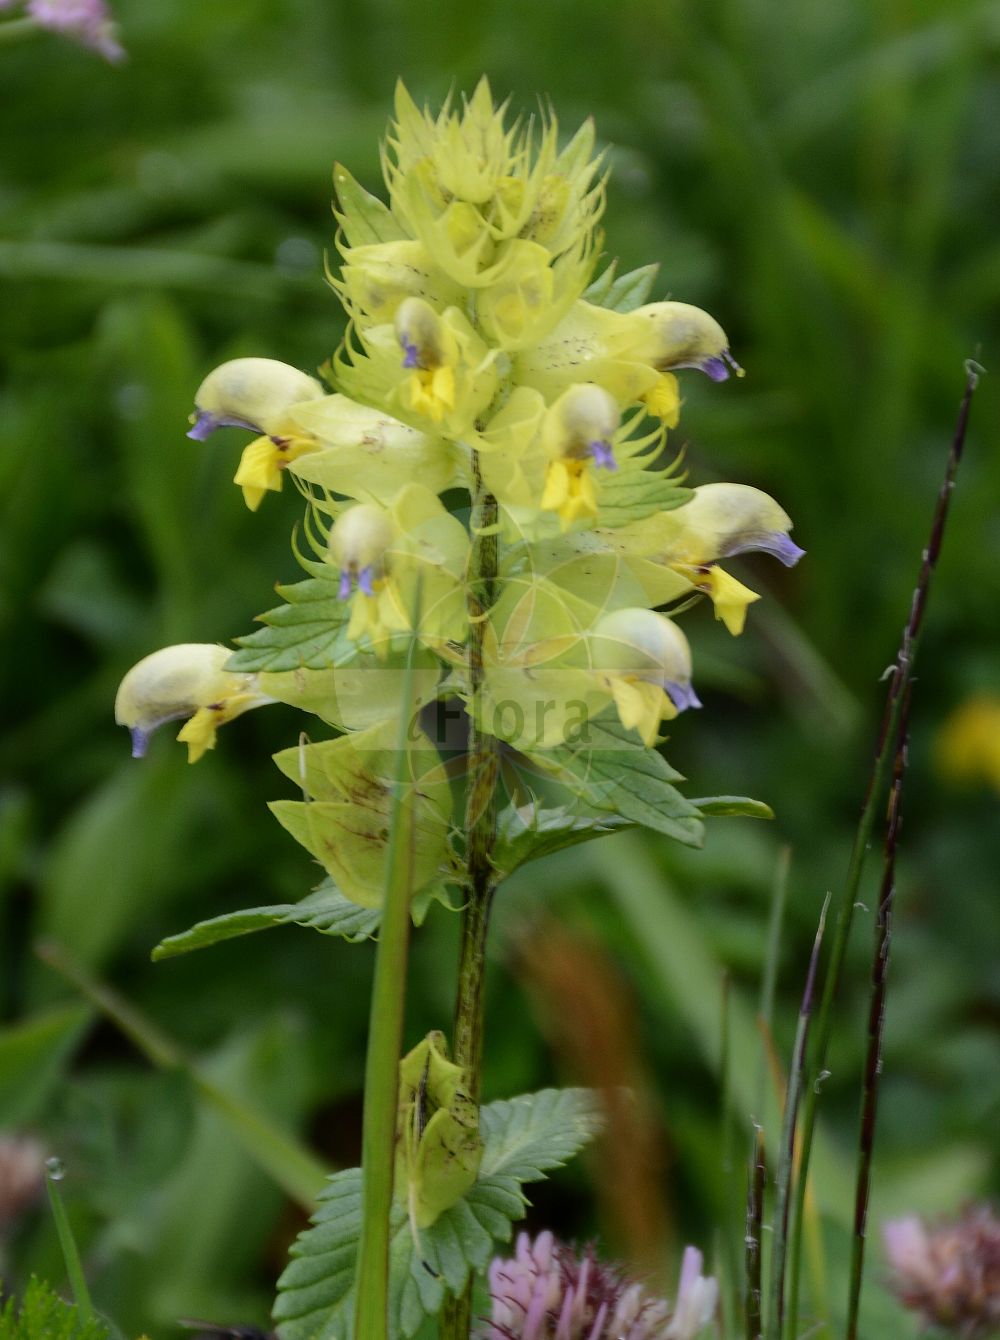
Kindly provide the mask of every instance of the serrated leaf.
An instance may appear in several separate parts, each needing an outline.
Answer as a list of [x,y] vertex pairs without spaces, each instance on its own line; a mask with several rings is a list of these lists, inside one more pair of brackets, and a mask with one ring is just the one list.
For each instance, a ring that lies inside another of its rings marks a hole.
[[354,247],[369,244],[389,242],[405,239],[407,235],[384,203],[365,189],[339,162],[334,168],[334,181],[337,193],[339,208],[334,211],[349,246]]
[[615,472],[603,472],[600,482],[599,502],[601,526],[611,529],[618,528],[658,512],[672,510],[691,500],[694,490],[676,484],[676,474],[649,470],[622,470]]
[[349,604],[338,597],[338,583],[331,569],[331,577],[317,576],[289,586],[278,586],[278,592],[286,603],[260,616],[258,621],[266,626],[248,635],[236,639],[240,649],[227,662],[226,669],[237,673],[294,671],[301,668],[324,669],[343,664],[356,654],[356,648],[341,636],[349,615]]
[[703,816],[722,817],[746,817],[767,820],[775,818],[772,808],[764,802],[743,796],[716,796],[692,799],[690,803],[696,807]]
[[644,747],[636,734],[609,718],[599,722],[591,721],[586,728],[587,740],[576,748],[561,748],[528,754],[538,765],[550,771],[588,805],[597,810],[610,810],[631,822],[660,832],[688,846],[701,846],[703,839],[703,829],[698,808],[670,784],[683,779],[656,750]]
[[587,841],[630,825],[629,821],[617,815],[580,814],[565,806],[544,809],[534,803],[527,807],[507,806],[498,817],[496,840],[491,855],[492,864],[504,877],[523,864],[558,850]]
[[231,912],[197,923],[187,931],[165,938],[152,950],[152,958],[157,961],[213,945],[222,941],[276,926],[293,924],[314,929],[325,935],[341,937],[353,943],[373,937],[381,921],[381,909],[361,907],[347,898],[327,879],[319,888],[299,902],[264,906]]
[[[389,1333],[391,1340],[409,1340],[426,1317],[439,1313],[447,1293],[458,1294],[465,1286],[470,1270],[484,1270],[497,1243],[510,1239],[514,1221],[522,1216],[526,1202],[520,1185],[538,1179],[573,1156],[599,1129],[600,1117],[593,1095],[584,1089],[548,1090],[485,1106],[479,1116],[485,1150],[477,1181],[463,1198],[443,1212],[433,1225],[422,1232],[417,1246],[403,1206],[394,1206],[390,1247]],[[362,1212],[361,1171],[354,1168],[331,1177],[311,1225],[294,1243],[291,1262],[281,1277],[274,1314],[281,1340],[350,1340],[354,1310],[354,1275]]]
[[[347,899],[328,878],[312,893],[297,903],[278,904],[234,911],[197,923],[188,930],[166,938],[153,949],[151,957],[157,961],[214,945],[223,941],[277,926],[296,925],[359,944],[375,936],[381,923],[381,908],[362,907]],[[448,907],[452,907],[445,885],[437,884],[423,890],[414,897],[410,913],[415,926],[422,925],[432,902],[437,901]]]

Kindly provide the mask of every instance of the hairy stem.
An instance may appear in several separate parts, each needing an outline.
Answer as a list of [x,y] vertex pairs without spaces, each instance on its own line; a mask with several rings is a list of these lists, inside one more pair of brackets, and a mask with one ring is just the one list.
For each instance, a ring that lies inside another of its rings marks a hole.
[[891,672],[883,717],[867,789],[837,911],[833,937],[804,1090],[801,1157],[795,1190],[793,1215],[789,1243],[789,1294],[783,1334],[788,1340],[798,1337],[798,1305],[805,1196],[818,1101],[834,1019],[834,1003],[840,981],[863,869],[876,818],[889,775],[907,687],[910,683],[933,572],[938,559],[951,496],[964,448],[971,403],[978,381],[978,371],[973,363],[966,364],[966,384],[946,466],[908,618]]
[[[464,1067],[469,1095],[478,1103],[481,1089],[486,944],[495,879],[491,855],[496,836],[497,808],[498,741],[480,728],[476,700],[482,689],[485,617],[494,599],[498,571],[497,502],[483,487],[476,453],[472,454],[476,488],[473,504],[472,525],[473,540],[468,585],[468,604],[471,627],[467,662],[472,705],[467,765],[466,838],[466,904],[462,916],[453,1044],[454,1060]],[[462,1295],[448,1302],[443,1317],[442,1340],[467,1340],[471,1331],[471,1281]]]

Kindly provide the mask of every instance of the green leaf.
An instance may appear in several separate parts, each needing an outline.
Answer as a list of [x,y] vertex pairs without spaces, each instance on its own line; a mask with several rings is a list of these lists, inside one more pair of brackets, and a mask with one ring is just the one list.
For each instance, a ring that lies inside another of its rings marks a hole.
[[319,575],[289,586],[278,586],[278,592],[286,603],[258,617],[265,627],[236,640],[240,647],[227,662],[226,669],[238,673],[294,671],[301,668],[326,669],[352,659],[357,650],[353,643],[348,643],[340,636],[349,616],[349,604],[338,597],[338,578],[331,567],[329,576]]
[[222,941],[276,926],[293,924],[314,929],[325,935],[341,937],[353,943],[371,938],[378,929],[382,914],[378,908],[365,908],[348,900],[328,878],[315,891],[299,902],[264,906],[231,912],[197,923],[187,931],[165,938],[152,950],[152,959],[157,961],[213,945]]
[[624,314],[643,306],[648,301],[659,270],[659,264],[653,263],[634,270],[613,279],[599,305]]
[[528,754],[537,764],[551,772],[587,804],[597,810],[610,810],[630,822],[663,833],[688,846],[700,846],[704,838],[698,807],[679,793],[670,783],[683,779],[656,750],[644,747],[636,734],[609,717],[600,721],[591,721],[586,728],[587,742],[575,748],[561,748]]
[[107,1324],[95,1316],[83,1321],[77,1307],[63,1301],[48,1284],[32,1276],[19,1307],[16,1298],[9,1297],[0,1311],[0,1340],[108,1340],[112,1333]]
[[647,265],[617,277],[617,260],[613,260],[585,291],[582,296],[586,302],[622,313],[628,313],[647,303],[659,269],[658,263]]
[[610,292],[617,270],[617,259],[613,259],[598,277],[594,279],[582,295],[583,300],[593,305],[600,306],[605,306],[607,297]]
[[347,243],[352,247],[405,239],[407,235],[383,202],[363,188],[351,174],[339,162],[334,168],[334,181],[337,193],[339,208],[333,212],[342,229]]
[[608,528],[617,528],[644,518],[657,512],[671,510],[689,501],[693,495],[693,490],[676,484],[676,473],[669,469],[662,472],[646,469],[636,469],[601,473],[599,500],[601,525]]
[[629,825],[629,821],[617,815],[580,814],[567,806],[544,808],[534,802],[527,807],[507,806],[498,817],[496,842],[491,853],[492,863],[504,877],[523,864],[564,848],[594,839]]
[[[153,949],[151,956],[154,961],[160,961],[244,935],[278,926],[296,925],[315,930],[324,935],[343,938],[351,943],[359,943],[375,937],[381,921],[381,909],[362,907],[347,899],[328,878],[315,891],[299,902],[264,906],[231,912],[197,923],[188,930],[166,938]],[[421,891],[413,900],[411,914],[415,926],[422,925],[432,902],[437,901],[450,908],[451,904],[446,886],[438,884]]]
[[744,817],[768,820],[775,818],[772,808],[765,803],[748,797],[738,796],[717,796],[692,799],[690,803],[698,809],[703,816],[724,817]]
[[[390,1261],[389,1334],[392,1340],[413,1336],[425,1318],[439,1313],[447,1293],[458,1294],[465,1286],[470,1270],[484,1270],[497,1243],[510,1240],[513,1222],[522,1216],[526,1203],[521,1184],[540,1179],[571,1157],[600,1130],[600,1117],[592,1094],[584,1089],[548,1090],[488,1105],[481,1110],[480,1126],[484,1147],[478,1178],[470,1190],[421,1234],[417,1245],[404,1208],[397,1203],[393,1213]],[[311,1224],[292,1248],[292,1260],[279,1281],[279,1293],[274,1312],[281,1340],[350,1340],[354,1309],[354,1274],[361,1223],[361,1172],[356,1168],[332,1176]]]

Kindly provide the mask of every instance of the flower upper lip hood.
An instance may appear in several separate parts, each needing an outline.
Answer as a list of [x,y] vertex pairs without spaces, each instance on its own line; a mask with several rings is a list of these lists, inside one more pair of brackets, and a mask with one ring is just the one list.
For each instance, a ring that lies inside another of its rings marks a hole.
[[219,427],[234,426],[269,435],[279,434],[285,414],[293,405],[324,396],[323,387],[316,379],[280,361],[261,358],[241,358],[224,363],[216,368],[204,379],[195,396],[196,415],[187,436],[198,441],[203,440]]
[[133,666],[121,681],[115,701],[115,721],[131,731],[133,757],[144,757],[150,736],[158,727],[170,721],[188,719],[178,738],[189,745],[189,761],[193,762],[214,745],[216,728],[251,708],[275,701],[257,689],[257,676],[227,672],[224,668],[232,653],[220,644],[175,644],[152,653]]
[[728,337],[717,321],[701,309],[687,303],[667,301],[644,305],[631,314],[638,320],[647,322],[650,328],[647,338],[636,351],[637,356],[645,358],[661,371],[689,368],[701,370],[714,381],[726,381],[731,370],[741,377],[744,371],[730,353]]

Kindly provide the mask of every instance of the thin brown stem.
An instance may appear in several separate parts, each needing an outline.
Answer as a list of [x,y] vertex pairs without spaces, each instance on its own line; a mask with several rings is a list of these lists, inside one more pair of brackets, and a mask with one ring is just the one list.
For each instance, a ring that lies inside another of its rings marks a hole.
[[895,889],[896,856],[902,819],[901,808],[903,782],[908,760],[908,721],[912,685],[908,685],[904,696],[896,742],[893,773],[888,804],[883,871],[876,921],[868,1028],[868,1042],[860,1120],[858,1168],[856,1190],[850,1288],[846,1340],[857,1340],[869,1201],[872,1176],[872,1161],[881,1073],[887,980]]
[[932,578],[940,552],[950,502],[963,452],[973,396],[978,384],[979,369],[972,361],[966,363],[966,382],[943,479],[936,502],[927,546],[923,552],[919,575],[889,683],[875,755],[839,903],[806,1079],[802,1117],[802,1151],[795,1193],[789,1240],[789,1287],[784,1331],[785,1340],[796,1340],[798,1333],[799,1288],[805,1195],[819,1092],[834,1022],[834,1003],[841,979],[860,882],[880,800],[887,781],[906,688],[911,678]]

